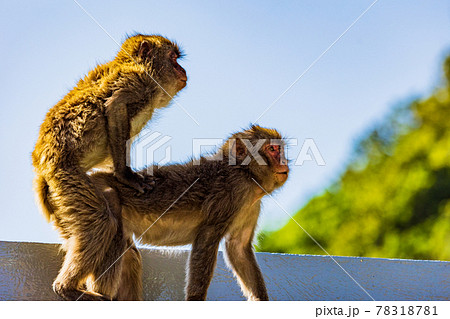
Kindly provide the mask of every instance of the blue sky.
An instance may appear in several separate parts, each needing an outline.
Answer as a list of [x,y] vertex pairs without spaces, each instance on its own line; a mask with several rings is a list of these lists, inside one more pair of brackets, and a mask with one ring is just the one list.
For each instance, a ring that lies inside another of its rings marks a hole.
[[[189,84],[175,99],[201,124],[197,126],[176,104],[160,112],[149,128],[170,136],[173,161],[185,160],[192,154],[192,138],[223,138],[256,120],[267,108],[373,1],[233,1],[229,2],[183,1],[129,1],[125,9],[122,1],[92,2],[79,0],[80,4],[93,16],[114,39],[121,42],[129,32],[160,33],[180,42],[187,55],[182,64],[188,72]],[[379,0],[259,121],[260,125],[274,127],[288,136],[297,139],[313,138],[326,163],[323,167],[311,162],[293,168],[289,181],[275,198],[292,215],[310,198],[338,177],[350,156],[355,140],[395,105],[412,97],[426,94],[439,83],[441,63],[450,46],[450,3],[442,1],[394,1]],[[34,203],[31,183],[33,176],[30,157],[40,125],[47,111],[91,68],[113,58],[118,49],[116,43],[72,0],[60,1],[10,1],[3,3],[0,15],[0,65],[1,69],[0,86],[2,91],[0,125],[0,146],[3,151],[0,160],[0,198],[2,205],[0,216],[0,240],[58,242],[58,236],[40,215]],[[270,230],[282,225],[289,217],[271,200],[266,198],[260,225]],[[298,154],[298,147],[291,154]]]

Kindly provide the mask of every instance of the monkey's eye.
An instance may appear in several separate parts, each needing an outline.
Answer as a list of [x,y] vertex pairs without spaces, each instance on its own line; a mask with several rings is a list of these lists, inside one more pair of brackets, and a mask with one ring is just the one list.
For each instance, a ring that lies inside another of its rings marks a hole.
[[274,146],[270,145],[268,149],[269,149],[270,152],[275,152],[276,150]]

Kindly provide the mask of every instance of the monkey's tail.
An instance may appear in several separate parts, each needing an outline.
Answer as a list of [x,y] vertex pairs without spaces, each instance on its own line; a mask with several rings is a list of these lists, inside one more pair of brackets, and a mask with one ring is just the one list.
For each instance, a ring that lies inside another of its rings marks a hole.
[[37,174],[34,180],[35,196],[36,201],[48,223],[52,221],[52,217],[54,213],[52,206],[48,200],[49,196],[49,186],[45,178],[41,175]]

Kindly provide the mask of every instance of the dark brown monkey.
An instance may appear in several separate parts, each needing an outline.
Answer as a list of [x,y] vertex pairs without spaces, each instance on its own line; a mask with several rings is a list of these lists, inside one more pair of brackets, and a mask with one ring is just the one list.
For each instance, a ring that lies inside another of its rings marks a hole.
[[[104,192],[117,216],[121,214],[123,229],[117,237],[123,236],[128,243],[132,242],[132,235],[138,236],[143,243],[154,245],[169,246],[192,244],[192,250],[190,255],[186,294],[186,300],[205,300],[216,262],[217,252],[221,239],[225,237],[226,257],[246,297],[250,300],[269,300],[263,277],[259,268],[253,251],[252,242],[260,210],[260,202],[262,197],[283,185],[287,178],[289,170],[287,161],[284,155],[284,145],[280,135],[276,130],[253,126],[249,129],[235,134],[225,143],[217,154],[184,164],[176,164],[153,168],[152,176],[142,174],[147,178],[155,179],[156,185],[154,189],[140,196],[135,189],[119,182],[112,174],[99,172],[91,176],[96,186]],[[103,269],[112,267],[99,278],[91,279],[110,283],[119,283],[113,290],[100,292],[121,300],[135,299],[142,294],[140,274],[141,270],[141,260],[138,252],[134,246],[123,257],[111,266],[117,259],[111,258],[103,260]],[[121,244],[112,250],[120,255],[125,250]],[[88,238],[93,245],[100,245],[103,241],[96,238]],[[111,227],[111,232],[117,229]]]
[[[181,54],[177,45],[161,36],[136,35],[128,38],[123,44],[115,59],[92,70],[60,101],[48,112],[40,130],[38,139],[32,155],[32,161],[36,172],[35,185],[38,201],[46,218],[54,220],[65,242],[66,256],[61,270],[54,283],[54,291],[65,299],[103,299],[99,294],[83,293],[79,283],[91,274],[94,265],[101,263],[109,246],[125,245],[117,234],[121,227],[118,219],[110,210],[103,194],[96,189],[86,172],[92,168],[112,160],[115,176],[123,183],[141,192],[150,187],[152,182],[145,183],[142,177],[131,170],[127,165],[126,141],[139,132],[151,117],[154,110],[166,106],[174,95],[186,85],[187,78],[185,70],[176,62]],[[112,289],[108,287],[98,287],[99,291]],[[46,201],[50,201],[55,204],[51,207]],[[101,245],[91,245],[98,240]]]

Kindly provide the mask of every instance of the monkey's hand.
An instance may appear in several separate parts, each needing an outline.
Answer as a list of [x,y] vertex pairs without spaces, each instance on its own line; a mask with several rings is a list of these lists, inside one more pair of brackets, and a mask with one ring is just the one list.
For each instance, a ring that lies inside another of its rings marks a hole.
[[155,182],[152,178],[145,178],[141,175],[139,173],[133,172],[128,166],[127,168],[124,172],[120,173],[115,173],[116,178],[122,183],[137,190],[141,194],[145,192],[145,191],[149,191],[153,189]]

